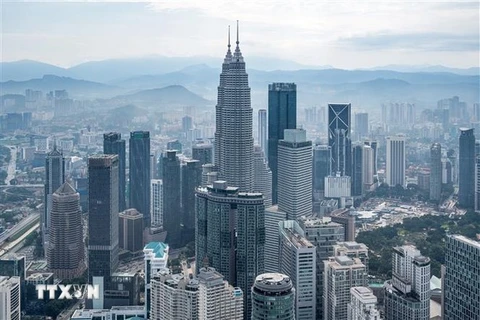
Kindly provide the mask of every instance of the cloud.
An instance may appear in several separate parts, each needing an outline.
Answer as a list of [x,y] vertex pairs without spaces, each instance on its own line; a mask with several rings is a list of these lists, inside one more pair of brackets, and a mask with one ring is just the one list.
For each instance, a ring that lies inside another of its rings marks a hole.
[[422,33],[379,33],[353,36],[340,38],[337,42],[342,46],[348,47],[361,50],[382,50],[437,51],[464,52],[478,51],[480,46],[480,35],[476,33],[457,35],[459,34],[453,34],[433,32],[424,32]]

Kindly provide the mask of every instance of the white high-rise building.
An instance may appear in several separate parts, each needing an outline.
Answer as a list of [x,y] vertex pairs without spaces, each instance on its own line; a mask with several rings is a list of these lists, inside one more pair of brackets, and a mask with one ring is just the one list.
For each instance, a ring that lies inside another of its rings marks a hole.
[[20,277],[14,277],[0,276],[0,319],[5,320],[21,320],[21,298]]
[[404,135],[393,136],[387,137],[386,145],[386,183],[390,186],[394,186],[398,184],[404,187],[405,183],[406,155],[405,147],[406,139]]
[[420,251],[413,246],[409,245],[393,248],[392,263],[392,280],[386,281],[384,285],[385,299],[384,303],[385,307],[385,320],[425,320],[430,319],[430,259],[421,255]]
[[287,216],[285,212],[279,211],[277,205],[265,209],[265,234],[264,265],[264,269],[266,273],[276,273],[280,272],[279,265],[279,222],[287,220]]
[[235,51],[232,55],[230,48],[230,34],[228,42],[228,50],[223,63],[218,89],[218,98],[216,108],[215,154],[214,160],[219,174],[219,179],[225,180],[231,186],[238,187],[240,192],[251,192],[254,186],[254,175],[253,156],[254,142],[252,130],[252,114],[250,90],[248,83],[248,74],[246,73],[245,62],[239,47],[238,24],[237,26],[237,38]]
[[151,195],[150,199],[151,203],[150,207],[151,217],[151,224],[152,228],[159,229],[163,228],[163,180],[159,179],[151,179]]
[[323,306],[324,308],[324,312],[323,319],[328,320],[342,320],[347,319],[347,306],[350,301],[350,290],[352,287],[363,286],[367,286],[367,275],[365,265],[357,258],[352,259],[346,256],[336,256],[324,261],[324,284],[323,288],[324,292],[323,296],[324,300]]
[[312,212],[312,149],[312,142],[306,140],[306,131],[302,129],[286,129],[284,132],[284,139],[278,141],[278,204],[279,210],[286,212],[288,220],[297,220],[302,216],[310,215]]
[[352,287],[350,290],[350,294],[351,300],[347,306],[347,320],[380,320],[380,313],[376,307],[377,301],[377,297],[373,294],[372,290],[367,287]]
[[243,320],[243,293],[241,289],[232,287],[214,268],[202,268],[197,277],[199,284],[199,295],[198,320],[221,320],[226,319],[239,320]]
[[162,242],[149,242],[144,248],[144,258],[145,266],[144,264],[145,278],[145,297],[146,311],[150,310],[150,306],[151,286],[152,286],[151,281],[156,274],[162,270],[167,268],[168,259],[169,247],[168,245]]
[[365,190],[369,192],[374,182],[374,175],[377,173],[374,173],[374,151],[372,147],[368,145],[364,145],[363,148],[363,171],[362,173],[364,189]]
[[351,176],[341,176],[338,174],[335,176],[331,176],[325,177],[324,184],[325,182],[325,198],[345,198],[351,196]]
[[359,258],[366,267],[366,271],[368,275],[368,269],[369,258],[368,251],[369,251],[368,247],[362,243],[358,243],[354,241],[346,241],[344,242],[337,242],[337,244],[333,246],[334,256],[347,256],[351,258]]
[[268,137],[267,116],[267,110],[265,109],[260,109],[258,112],[258,143],[266,156],[268,153],[267,147],[268,145]]
[[289,276],[295,289],[295,308],[296,320],[307,320],[316,319],[316,248],[310,241],[305,238],[304,232],[296,221],[292,220],[288,220],[279,223],[280,237],[280,248],[279,252],[280,272]]
[[268,166],[263,152],[260,146],[254,146],[254,173],[255,171],[254,180],[254,192],[259,192],[263,194],[264,198],[265,207],[270,207],[272,204],[272,173]]

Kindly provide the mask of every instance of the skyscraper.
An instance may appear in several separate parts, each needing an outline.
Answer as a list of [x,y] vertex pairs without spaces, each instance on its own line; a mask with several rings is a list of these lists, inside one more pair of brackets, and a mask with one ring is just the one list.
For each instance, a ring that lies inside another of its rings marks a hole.
[[448,320],[469,320],[478,319],[480,312],[480,292],[478,289],[480,286],[480,278],[477,276],[480,269],[480,242],[458,235],[450,235],[446,237],[445,256],[445,270],[443,290],[444,290],[444,308],[443,319]]
[[468,208],[473,208],[475,202],[474,198],[475,190],[475,138],[473,129],[462,128],[460,129],[459,146],[459,180],[458,203],[461,207]]
[[367,136],[368,136],[369,128],[368,117],[368,113],[364,112],[359,112],[361,113],[355,113],[355,136],[357,141],[358,141]]
[[145,227],[150,227],[151,222],[150,209],[150,185],[151,175],[150,142],[150,133],[147,131],[135,131],[130,133],[129,148],[129,207],[137,209],[141,213],[143,214]]
[[353,158],[352,169],[351,192],[352,196],[362,196],[364,191],[363,166],[363,144],[358,144],[353,147],[353,152],[352,156]]
[[280,243],[279,258],[280,272],[289,276],[295,289],[296,294],[295,299],[295,312],[297,320],[311,320],[316,318],[316,247],[309,241],[305,237],[304,232],[296,221],[292,220],[288,220],[279,223]]
[[55,143],[54,145],[54,149],[47,154],[45,167],[46,177],[44,191],[44,208],[45,210],[41,220],[42,226],[43,241],[45,254],[47,253],[48,243],[48,237],[50,225],[50,212],[52,205],[51,197],[54,192],[65,182],[65,159],[62,153],[57,148]]
[[377,303],[377,297],[373,293],[371,289],[367,287],[352,287],[350,290],[350,301],[347,307],[347,320],[380,320],[380,313],[376,307]]
[[312,211],[312,143],[306,139],[306,131],[302,129],[286,129],[284,133],[284,139],[278,140],[278,155],[277,159],[278,163],[278,192],[277,196],[279,210],[286,212],[288,220],[297,220],[300,216],[310,215]]
[[287,216],[286,213],[278,210],[278,205],[274,205],[265,209],[265,236],[264,259],[264,269],[266,273],[271,273],[280,272],[279,263],[279,228],[279,222],[287,220]]
[[292,83],[273,83],[269,85],[268,100],[268,164],[272,172],[272,204],[278,204],[278,141],[284,139],[284,129],[296,129],[297,125],[296,88],[296,84]]
[[260,109],[258,112],[258,142],[265,156],[266,155],[268,154],[268,149],[267,145],[268,137],[267,116],[267,110],[265,109]]
[[213,144],[202,143],[201,144],[197,144],[193,146],[192,147],[192,159],[197,160],[199,160],[202,166],[206,164],[212,164],[213,162]]
[[13,253],[9,253],[0,257],[0,275],[11,277],[20,277],[21,297],[21,309],[24,310],[26,303],[26,285],[25,281],[26,277],[26,257],[17,255]]
[[183,214],[182,222],[185,228],[191,230],[191,234],[193,235],[195,226],[195,189],[201,185],[202,175],[202,169],[200,161],[196,160],[186,160],[181,167],[182,180],[181,184],[182,200],[181,198],[182,208],[182,216]]
[[143,243],[143,232],[144,228],[143,221],[143,215],[136,210],[137,209],[128,209],[119,213],[119,247],[122,249],[127,250],[131,252],[139,252],[144,248]]
[[118,235],[119,231],[118,218],[118,185],[119,161],[117,155],[93,155],[88,158],[89,200],[88,241],[88,264],[89,282],[94,277],[104,277],[105,288],[108,288],[111,274],[115,271],[118,266],[118,260],[119,240]]
[[248,85],[248,76],[245,69],[245,63],[239,47],[238,24],[237,26],[237,37],[236,46],[233,56],[230,50],[230,34],[228,42],[228,50],[222,66],[222,71],[220,75],[220,82],[218,88],[218,97],[216,109],[215,154],[215,162],[220,178],[228,182],[229,185],[238,187],[240,191],[251,192],[254,186],[253,171],[253,150],[254,144],[252,132],[252,112],[250,94],[250,88]]
[[384,285],[385,301],[385,320],[395,320],[412,319],[425,320],[430,319],[430,259],[421,255],[419,250],[409,244],[404,246],[393,248],[392,261],[392,280],[386,281]]
[[121,138],[121,134],[116,132],[104,133],[103,146],[103,154],[114,154],[118,155],[119,161],[119,211],[123,211],[127,208],[126,205],[126,199],[125,195],[126,185],[126,144],[125,140]]
[[439,143],[435,143],[431,146],[430,151],[430,200],[439,201],[441,196],[442,178],[442,162],[441,157],[442,155],[441,150],[441,146]]
[[254,155],[253,153],[254,161],[254,186],[253,191],[262,193],[264,195],[265,205],[266,209],[272,205],[272,173],[268,166],[264,153],[260,146],[256,145],[254,148]]
[[167,150],[162,160],[163,168],[163,228],[168,232],[167,239],[167,243],[174,248],[178,246],[181,239],[180,231],[181,232],[180,226],[182,222],[181,209],[181,180],[180,163],[175,150]]
[[375,162],[375,154],[373,148],[369,145],[365,144],[363,147],[363,164],[362,175],[363,181],[364,191],[369,191],[371,188],[374,182],[374,176],[377,172],[374,172]]
[[290,320],[295,320],[295,290],[289,277],[286,275],[278,273],[265,273],[256,277],[254,285],[251,289],[252,303],[252,309],[251,320],[277,319]]
[[152,221],[151,219],[151,225],[152,229],[163,229],[163,181],[160,179],[151,179],[151,205],[150,209]]
[[82,214],[80,208],[80,196],[67,181],[62,186],[55,191],[52,196],[51,222],[50,235],[47,258],[49,270],[54,273],[55,277],[63,280],[81,277],[86,269],[83,235],[82,220]]
[[[154,286],[153,281],[154,276],[162,270],[167,269],[168,258],[169,250],[169,246],[162,242],[149,242],[144,248],[144,259],[145,265],[144,264],[145,279],[145,304],[148,318],[150,315],[150,311],[154,308],[151,304],[151,295],[152,287]],[[155,299],[156,302],[159,302],[158,299]]]
[[331,174],[332,170],[331,169],[331,147],[327,145],[316,145],[313,149],[313,187],[314,193],[319,193],[324,191],[325,177]]
[[366,245],[362,243],[358,243],[354,241],[346,241],[344,242],[337,242],[337,244],[333,246],[333,252],[334,250],[333,256],[347,256],[351,258],[359,258],[361,262],[365,265],[367,274],[369,269],[369,257],[368,253],[369,249]]
[[20,320],[22,316],[20,303],[21,299],[21,287],[20,278],[16,277],[0,276],[0,319],[11,320]]
[[369,140],[371,141],[365,141],[364,143],[372,148],[373,152],[373,174],[376,175],[377,175],[377,151],[378,145],[377,141],[373,141]]
[[[264,265],[265,226],[264,215],[264,200],[261,193],[240,193],[237,187],[228,187],[226,181],[216,181],[206,188],[197,188],[196,199],[196,261],[203,261],[208,258],[209,264],[224,276],[228,282],[240,288],[244,293],[244,310],[246,315],[251,313],[250,289],[255,281],[255,275],[263,273]],[[197,262],[197,271],[201,268]]]
[[328,104],[328,129],[329,145],[332,151],[332,174],[334,175],[338,172],[342,175],[351,176],[351,104]]
[[406,139],[404,135],[396,135],[398,136],[387,137],[386,145],[386,183],[392,187],[398,185],[404,186],[405,184],[406,155],[405,150],[405,139]]

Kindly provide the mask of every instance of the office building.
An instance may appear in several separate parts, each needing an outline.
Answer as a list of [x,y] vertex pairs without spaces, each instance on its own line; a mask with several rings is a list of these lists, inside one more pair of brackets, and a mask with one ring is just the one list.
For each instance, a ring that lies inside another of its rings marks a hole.
[[175,150],[178,154],[182,154],[182,151],[183,147],[181,142],[177,139],[173,140],[172,140],[168,142],[167,141],[166,149],[169,150]]
[[332,247],[334,252],[333,256],[347,256],[351,258],[358,258],[365,265],[367,274],[369,270],[369,265],[368,267],[369,262],[368,247],[362,243],[358,243],[354,241],[347,241],[343,242],[336,242],[338,243]]
[[47,254],[48,242],[48,237],[50,226],[50,211],[52,206],[52,202],[51,198],[53,193],[65,182],[65,159],[62,152],[57,149],[56,145],[55,143],[52,152],[47,153],[45,165],[45,171],[46,175],[44,191],[44,213],[41,220],[43,240],[45,255]]
[[136,210],[132,208],[119,213],[119,248],[132,252],[137,252],[143,250],[143,232],[144,228],[143,221],[143,215]]
[[329,176],[325,177],[324,182],[324,194],[325,198],[346,198],[352,196],[352,178],[349,176],[340,176],[337,172],[337,175],[333,176]]
[[374,171],[375,165],[375,153],[374,149],[370,146],[368,145],[364,145],[363,148],[363,166],[362,171],[363,185],[364,191],[370,191],[374,183],[374,175],[377,173]]
[[438,143],[434,143],[430,149],[430,189],[429,187],[430,200],[439,201],[441,196],[442,182],[442,162],[441,158],[442,154],[441,149],[441,145]]
[[347,306],[347,320],[381,320],[380,314],[376,306],[377,304],[377,297],[373,293],[371,289],[367,287],[352,287],[350,290],[350,301]]
[[204,143],[200,143],[192,146],[192,159],[200,161],[201,166],[205,165],[206,164],[213,164],[213,145],[211,144]]
[[371,148],[373,151],[373,175],[377,175],[378,168],[377,167],[377,151],[378,145],[377,141],[373,141],[369,140],[364,142],[365,145],[371,147]]
[[294,83],[269,83],[268,100],[268,164],[272,172],[272,203],[277,205],[278,182],[278,141],[284,139],[284,129],[296,129],[297,125],[296,86]]
[[163,170],[163,229],[167,231],[167,242],[174,248],[178,246],[181,240],[181,225],[182,221],[181,208],[181,178],[180,161],[176,154],[176,150],[167,150],[162,160]]
[[129,148],[129,207],[137,209],[144,217],[144,227],[150,227],[151,223],[150,208],[150,183],[151,179],[150,138],[150,133],[147,131],[135,131],[130,133]]
[[20,277],[21,295],[21,309],[24,310],[26,303],[26,288],[25,284],[26,276],[26,256],[20,256],[16,254],[12,253],[7,253],[0,257],[0,275],[10,277]]
[[339,224],[343,226],[344,232],[344,241],[348,241],[351,242],[355,241],[355,213],[348,209],[342,208],[344,209],[338,209],[331,212],[330,217],[331,221]]
[[279,210],[277,205],[265,208],[265,236],[264,259],[264,271],[267,273],[271,273],[280,272],[279,265],[279,255],[278,255],[280,246],[279,241],[279,223],[288,219],[286,213]]
[[334,175],[338,173],[342,176],[351,176],[351,161],[352,157],[351,150],[351,104],[328,104],[328,129],[329,145],[332,151],[332,159],[331,163],[332,167],[332,174]]
[[331,147],[327,145],[316,145],[313,149],[313,189],[314,195],[317,193],[323,193],[325,189],[325,178],[331,174]]
[[479,276],[480,268],[480,242],[458,235],[450,235],[446,237],[445,251],[445,274],[441,276],[444,280],[443,288],[444,308],[443,319],[448,320],[469,320],[478,319],[480,312],[480,280]]
[[323,297],[324,275],[324,265],[323,261],[334,255],[334,246],[337,242],[344,241],[344,235],[345,235],[343,226],[337,223],[333,222],[327,217],[322,218],[303,218],[300,223],[305,232],[305,236],[316,248],[316,319],[323,319]]
[[151,204],[150,208],[151,216],[151,228],[159,230],[163,229],[163,180],[159,179],[151,179]]
[[111,132],[103,135],[103,154],[114,154],[118,155],[119,161],[119,211],[123,211],[127,208],[126,203],[126,198],[125,194],[126,186],[126,144],[125,140],[121,138],[121,134],[116,132]]
[[21,289],[20,278],[16,277],[0,276],[0,319],[9,320],[21,320]]
[[295,308],[296,320],[307,320],[316,319],[316,247],[309,241],[305,238],[305,234],[297,222],[293,220],[288,220],[279,223],[280,242],[279,259],[280,272],[289,276],[295,289]]
[[111,274],[114,273],[118,266],[119,238],[118,198],[119,162],[117,155],[93,155],[88,158],[89,202],[88,237],[88,266],[89,282],[94,277],[104,277],[105,288],[108,288]]
[[475,138],[473,129],[461,128],[460,130],[459,145],[459,173],[458,205],[464,208],[474,208],[475,199]]
[[430,259],[421,255],[420,251],[413,246],[409,245],[399,247],[394,247],[392,257],[392,279],[385,282],[384,287],[384,294],[385,316],[385,320],[425,320],[430,319]]
[[358,141],[368,136],[369,130],[368,115],[369,114],[365,112],[361,112],[359,113],[355,113],[355,135],[356,141]]
[[357,144],[352,149],[352,174],[351,191],[351,195],[355,197],[360,197],[363,195],[364,191],[363,167],[364,166],[363,157],[363,144]]
[[193,128],[193,120],[191,116],[185,115],[187,116],[182,117],[182,131],[185,133],[189,131],[189,130]]
[[233,56],[230,50],[230,39],[228,45],[228,50],[223,63],[218,90],[218,97],[216,109],[215,154],[215,164],[220,178],[228,182],[229,185],[238,187],[241,192],[251,192],[254,185],[253,151],[254,143],[252,131],[252,113],[250,91],[248,84],[248,76],[245,69],[245,62],[239,47],[238,25],[236,46]]
[[477,156],[475,160],[475,191],[474,208],[476,212],[480,211],[480,156]]
[[202,169],[201,164],[199,160],[185,160],[181,167],[182,180],[181,181],[181,191],[182,217],[183,215],[182,221],[184,228],[192,230],[192,235],[195,227],[195,189],[201,186],[202,174]]
[[278,273],[265,273],[256,277],[254,285],[251,289],[252,305],[252,309],[251,320],[278,319],[291,320],[295,320],[295,290],[289,277],[286,275]]
[[268,139],[267,115],[267,110],[265,109],[260,109],[258,112],[258,143],[264,155],[268,155],[268,149],[267,145]]
[[[198,188],[196,195],[196,261],[203,261],[207,258],[210,265],[223,275],[228,282],[240,288],[244,294],[244,310],[248,316],[251,311],[250,289],[255,281],[255,276],[264,272],[264,255],[265,233],[264,200],[261,193],[249,193],[239,192],[238,187],[228,187],[226,181],[216,181],[206,188]],[[201,268],[197,262],[197,271]]]
[[[222,320],[226,319],[239,320],[244,319],[243,307],[244,305],[243,301],[244,299],[242,289],[233,287],[226,281],[225,281],[223,276],[213,268],[207,267],[201,268],[197,276],[198,284],[198,319],[205,320]],[[247,315],[245,318],[249,318]]]
[[392,187],[398,185],[405,187],[405,178],[406,160],[405,145],[406,139],[404,135],[397,135],[397,136],[386,137],[386,178],[385,182]]
[[254,187],[253,191],[258,192],[263,194],[265,203],[265,207],[270,207],[272,204],[272,173],[266,161],[264,153],[261,148],[261,147],[256,145],[254,148],[254,152],[253,156],[254,162]]
[[324,284],[323,288],[324,292],[323,296],[324,300],[323,306],[324,308],[323,319],[328,320],[336,320],[347,319],[347,306],[350,301],[350,290],[352,287],[367,286],[367,277],[366,268],[358,258],[350,258],[346,256],[338,256],[334,257],[331,257],[324,261]]
[[277,165],[278,173],[277,188],[278,192],[277,197],[279,210],[286,212],[288,220],[297,220],[300,216],[310,215],[312,212],[312,143],[306,139],[306,131],[302,129],[286,129],[284,133],[284,139],[278,140],[278,150]]
[[199,308],[198,301],[198,280],[194,279],[190,279],[186,276],[182,274],[171,274],[169,269],[163,269],[151,278],[150,314],[149,320],[166,320],[175,319],[194,320],[198,319]]
[[151,308],[151,299],[152,279],[162,270],[167,269],[168,260],[169,252],[169,246],[162,242],[150,242],[143,248],[144,256],[145,288],[145,301],[147,316],[149,315]]
[[135,320],[144,319],[145,315],[145,310],[144,306],[115,306],[108,309],[91,309],[75,310],[70,320],[121,320],[126,319]]
[[86,269],[82,220],[82,215],[80,207],[80,196],[72,186],[67,181],[52,194],[52,208],[50,212],[51,220],[51,224],[49,240],[49,245],[47,249],[47,260],[49,270],[54,273],[55,277],[64,280],[81,277]]

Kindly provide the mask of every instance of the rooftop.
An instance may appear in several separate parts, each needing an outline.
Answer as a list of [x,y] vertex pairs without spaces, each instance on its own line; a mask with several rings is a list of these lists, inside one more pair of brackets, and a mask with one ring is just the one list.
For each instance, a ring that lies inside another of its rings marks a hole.
[[461,235],[452,235],[451,238],[455,239],[458,241],[463,242],[476,248],[480,249],[480,242],[476,241]]
[[162,242],[150,242],[145,246],[144,251],[146,250],[151,251],[155,254],[155,258],[164,258],[166,251],[168,254],[169,245]]

